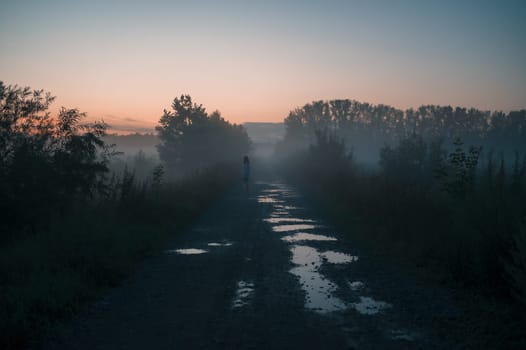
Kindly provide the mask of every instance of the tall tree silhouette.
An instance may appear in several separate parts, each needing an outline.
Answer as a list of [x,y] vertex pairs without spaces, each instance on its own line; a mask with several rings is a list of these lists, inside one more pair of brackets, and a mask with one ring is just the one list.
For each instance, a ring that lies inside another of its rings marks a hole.
[[108,170],[107,164],[113,150],[102,140],[107,126],[102,122],[81,124],[85,114],[73,109],[61,108],[58,115],[54,119],[47,110],[55,98],[41,90],[32,90],[28,87],[6,86],[0,81],[0,198],[0,212],[5,216],[0,228],[10,232],[13,225],[21,229],[36,229],[37,224],[45,222],[48,216],[67,207],[72,200],[89,197],[102,186],[102,175]]
[[171,111],[165,110],[156,128],[161,142],[158,146],[159,156],[166,166],[167,172],[173,175],[183,174],[189,172],[218,163],[236,161],[249,151],[250,141],[246,132],[242,126],[229,123],[223,119],[218,111],[208,114],[202,105],[194,103],[189,95],[182,95],[173,100]]

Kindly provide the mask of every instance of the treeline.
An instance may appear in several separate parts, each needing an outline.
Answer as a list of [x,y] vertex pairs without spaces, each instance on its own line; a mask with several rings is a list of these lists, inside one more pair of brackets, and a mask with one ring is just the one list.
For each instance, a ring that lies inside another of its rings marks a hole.
[[152,134],[147,140],[157,139],[160,163],[150,155],[140,152],[130,157],[129,163],[115,158],[118,153],[106,132],[108,126],[104,122],[84,123],[85,114],[75,109],[61,108],[57,116],[50,116],[49,107],[55,98],[41,90],[32,90],[28,87],[6,86],[0,81],[0,198],[0,211],[3,219],[0,223],[0,242],[18,236],[33,234],[39,230],[44,229],[51,218],[64,216],[67,208],[87,201],[104,200],[112,196],[118,183],[131,172],[136,180],[160,183],[167,178],[173,179],[198,172],[218,164],[238,162],[250,150],[250,141],[244,128],[225,121],[218,111],[208,114],[203,106],[193,103],[190,96],[184,95],[173,100],[173,112],[165,111],[159,122],[158,139]]
[[484,111],[459,107],[428,105],[413,109],[402,110],[383,104],[377,105],[348,100],[316,101],[291,111],[284,121],[286,128],[286,134],[283,142],[280,146],[280,152],[294,151],[315,143],[315,130],[328,130],[346,141],[346,146],[354,150],[355,157],[361,161],[378,160],[378,152],[386,144],[393,145],[413,134],[419,135],[427,141],[435,139],[453,140],[460,137],[467,144],[485,145],[485,150],[493,149],[497,152],[503,152],[509,155],[516,150],[526,148],[526,110],[514,111],[507,113],[496,111]]
[[[163,241],[186,226],[238,178],[239,155],[249,151],[249,141],[243,128],[226,122],[217,112],[209,116],[202,107],[192,103],[189,96],[174,99],[175,112],[163,115],[159,125],[160,160],[142,153],[135,154],[129,163],[115,162],[116,148],[107,142],[105,122],[83,123],[85,114],[75,109],[61,108],[57,116],[52,116],[48,109],[55,98],[45,91],[6,85],[0,83],[0,348],[9,349],[23,347],[54,327],[60,320],[69,317],[99,295],[104,288],[113,286],[131,271],[137,262],[160,247]],[[231,156],[220,152],[224,144],[226,152],[234,152]]]
[[[507,114],[428,106],[418,110],[402,112],[386,106],[374,106],[347,101],[333,101],[325,103],[314,103],[294,111],[286,118],[287,132],[281,147],[294,144],[297,151],[281,159],[282,170],[289,179],[317,198],[342,225],[355,227],[356,220],[362,222],[363,229],[354,231],[361,239],[402,259],[409,259],[459,284],[476,289],[480,292],[503,297],[511,297],[526,306],[526,139],[525,135],[526,115],[524,110]],[[375,145],[374,134],[392,139],[390,144],[378,145],[377,166],[374,171],[361,165],[348,143],[354,144],[352,135],[361,138],[364,146]],[[508,157],[497,151],[482,152],[488,145],[508,151]]]

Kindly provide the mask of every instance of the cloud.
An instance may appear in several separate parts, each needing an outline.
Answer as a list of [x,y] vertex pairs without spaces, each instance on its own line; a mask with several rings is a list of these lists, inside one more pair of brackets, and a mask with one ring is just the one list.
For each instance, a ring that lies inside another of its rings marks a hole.
[[155,133],[155,124],[152,122],[145,121],[128,117],[121,117],[113,115],[108,114],[101,117],[108,125],[108,132],[111,133],[123,134],[132,133]]

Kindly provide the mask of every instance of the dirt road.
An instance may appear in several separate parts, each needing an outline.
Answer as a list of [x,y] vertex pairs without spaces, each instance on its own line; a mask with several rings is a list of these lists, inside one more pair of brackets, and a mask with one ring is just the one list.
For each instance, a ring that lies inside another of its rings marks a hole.
[[464,347],[435,326],[439,322],[456,318],[460,313],[450,301],[447,291],[430,288],[407,274],[385,265],[373,255],[357,251],[352,242],[352,237],[343,237],[328,223],[320,220],[316,213],[300,195],[288,186],[277,183],[257,183],[248,197],[241,188],[234,189],[204,215],[191,229],[175,238],[161,255],[146,261],[135,275],[91,308],[89,312],[63,327],[59,335],[44,345],[44,349],[335,349],[451,349]]

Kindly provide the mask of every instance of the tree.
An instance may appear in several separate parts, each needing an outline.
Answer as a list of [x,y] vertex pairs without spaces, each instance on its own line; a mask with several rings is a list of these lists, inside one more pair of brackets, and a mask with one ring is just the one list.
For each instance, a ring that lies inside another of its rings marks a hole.
[[202,105],[194,103],[189,95],[183,95],[173,100],[171,111],[165,110],[156,128],[161,143],[157,146],[160,158],[166,166],[167,174],[179,175],[197,170],[214,164],[224,162],[238,161],[250,150],[250,141],[246,132],[242,126],[229,123],[222,118],[220,113],[216,111],[209,115]]
[[102,141],[107,126],[102,122],[83,124],[79,123],[86,115],[75,109],[61,108],[57,117],[52,118],[48,110],[55,97],[41,90],[32,90],[28,87],[6,86],[0,80],[0,199],[0,211],[4,217],[0,230],[11,231],[12,226],[35,231],[37,224],[45,222],[50,215],[67,207],[73,200],[92,196],[96,190],[101,188],[103,175],[107,170],[107,163],[112,152],[111,148]]
[[415,185],[417,181],[421,181],[428,178],[429,167],[428,162],[430,157],[429,147],[421,136],[414,134],[409,137],[401,140],[396,147],[386,146],[380,150],[380,159],[379,163],[383,173],[387,179],[409,186]]

